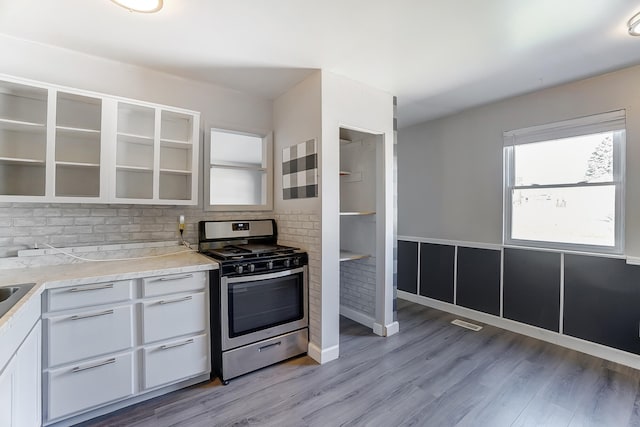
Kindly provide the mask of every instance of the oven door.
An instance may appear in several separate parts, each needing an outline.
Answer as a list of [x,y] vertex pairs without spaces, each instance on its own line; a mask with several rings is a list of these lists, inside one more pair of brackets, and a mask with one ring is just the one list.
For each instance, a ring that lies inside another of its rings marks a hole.
[[303,328],[308,326],[308,301],[307,266],[275,273],[236,277],[221,277],[221,305],[222,349],[227,350],[259,341]]

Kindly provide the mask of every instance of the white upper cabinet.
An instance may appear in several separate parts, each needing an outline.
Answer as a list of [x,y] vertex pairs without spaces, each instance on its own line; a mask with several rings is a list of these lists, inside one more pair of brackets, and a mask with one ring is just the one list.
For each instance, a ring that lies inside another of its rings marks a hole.
[[76,202],[146,204],[194,205],[198,202],[199,113],[191,111],[154,104],[4,77],[0,77],[0,201]]
[[83,96],[57,90],[55,109],[55,152],[54,156],[55,170],[55,183],[54,194],[56,198],[64,198],[68,197],[99,200],[104,190],[103,177],[106,168],[102,167],[102,102],[100,98]]
[[11,82],[0,82],[0,196],[34,197],[45,196],[46,182],[47,136],[47,106],[48,92],[46,88],[29,86]]

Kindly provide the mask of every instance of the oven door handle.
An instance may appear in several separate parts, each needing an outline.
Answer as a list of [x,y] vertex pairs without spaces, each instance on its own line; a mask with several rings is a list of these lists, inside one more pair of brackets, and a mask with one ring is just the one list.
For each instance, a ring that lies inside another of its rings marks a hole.
[[262,280],[284,277],[293,275],[304,272],[307,266],[303,266],[298,268],[272,273],[234,277],[224,277],[228,284],[229,283],[246,282]]

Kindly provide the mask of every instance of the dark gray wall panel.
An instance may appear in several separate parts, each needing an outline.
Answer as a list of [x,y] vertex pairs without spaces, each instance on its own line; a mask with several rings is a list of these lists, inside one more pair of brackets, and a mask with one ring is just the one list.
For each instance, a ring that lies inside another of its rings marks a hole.
[[457,258],[457,273],[456,304],[465,307],[499,316],[500,312],[500,264],[501,252],[497,250],[459,247]]
[[553,331],[559,332],[560,280],[560,253],[505,248],[504,254],[504,278],[503,313],[505,318],[514,320]]
[[565,290],[564,313],[564,333],[576,337],[634,353],[640,354],[639,322],[640,318],[640,267],[626,264],[625,260],[589,256],[565,255]]
[[398,241],[398,289],[404,291],[409,292],[413,294],[417,294],[417,281],[418,259],[418,242]]
[[454,266],[455,246],[421,243],[420,254],[420,295],[446,302],[453,303],[453,288]]

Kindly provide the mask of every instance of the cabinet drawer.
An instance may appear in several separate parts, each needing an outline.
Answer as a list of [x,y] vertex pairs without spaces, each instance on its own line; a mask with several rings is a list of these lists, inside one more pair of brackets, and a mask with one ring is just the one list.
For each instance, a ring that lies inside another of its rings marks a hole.
[[145,278],[143,280],[143,297],[149,297],[174,293],[202,290],[205,288],[207,281],[205,272],[192,272],[185,273]]
[[209,344],[208,335],[199,335],[199,336],[166,342],[144,348],[144,389],[150,389],[165,384],[178,381],[202,374],[210,372],[209,351]]
[[55,366],[60,364],[126,349],[133,346],[133,307],[129,305],[116,307],[88,310],[70,314],[53,317],[46,320],[46,332],[48,355],[48,366]]
[[281,361],[307,352],[308,344],[308,332],[306,328],[289,333],[222,353],[223,379],[226,380],[262,368]]
[[186,295],[171,295],[149,301],[143,303],[143,314],[142,318],[144,343],[148,343],[188,334],[196,334],[206,330],[208,313],[204,292]]
[[88,306],[126,301],[132,299],[132,280],[125,281],[115,281],[93,284],[82,285],[50,290],[46,292],[46,311],[53,311],[70,309]]
[[47,384],[47,421],[132,395],[134,390],[133,352],[120,355],[106,357],[68,366],[51,371],[46,374]]

